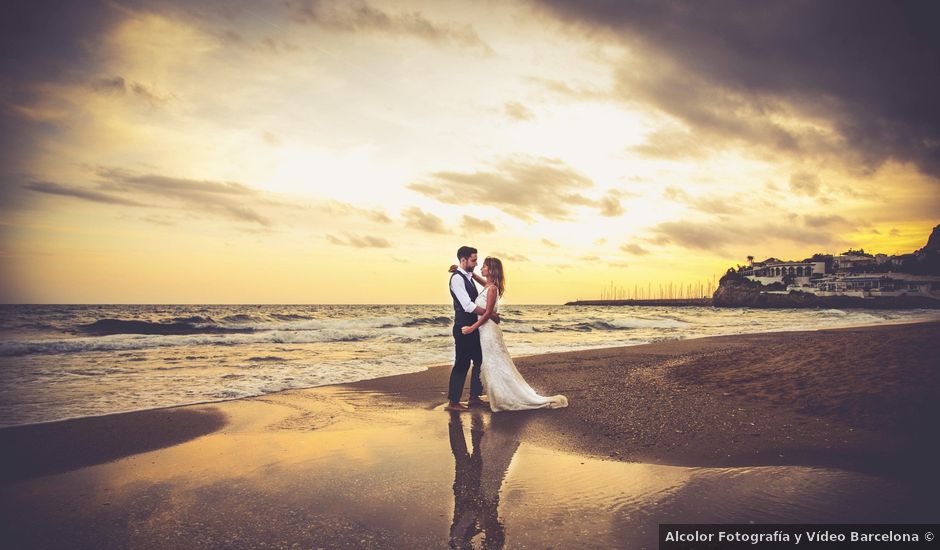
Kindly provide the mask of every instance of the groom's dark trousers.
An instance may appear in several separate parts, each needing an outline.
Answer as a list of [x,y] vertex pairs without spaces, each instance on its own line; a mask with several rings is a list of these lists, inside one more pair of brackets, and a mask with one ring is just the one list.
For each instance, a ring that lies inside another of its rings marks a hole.
[[483,393],[482,383],[480,377],[480,368],[482,361],[482,353],[480,345],[479,331],[477,330],[467,335],[462,334],[459,326],[455,325],[453,330],[456,352],[454,365],[451,372],[448,397],[450,401],[455,403],[460,401],[467,374],[472,361],[473,365],[471,373],[470,398],[477,398]]
[[[450,402],[459,402],[462,395],[467,373],[472,363],[470,394],[471,399],[478,397],[483,393],[483,387],[480,377],[480,368],[482,361],[482,353],[480,344],[479,331],[475,331],[467,335],[462,334],[461,327],[473,325],[477,319],[477,314],[467,313],[452,290],[450,292],[453,300],[455,312],[455,321],[453,329],[453,334],[455,341],[455,360],[450,377],[448,396]],[[476,300],[478,293],[474,284],[458,272],[454,272],[451,277],[460,277],[471,300]]]

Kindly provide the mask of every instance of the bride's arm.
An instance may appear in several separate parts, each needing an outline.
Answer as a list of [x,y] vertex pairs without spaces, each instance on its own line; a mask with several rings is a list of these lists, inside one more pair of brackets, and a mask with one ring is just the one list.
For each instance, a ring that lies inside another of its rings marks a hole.
[[[492,316],[498,294],[498,292],[488,292],[487,297],[486,308],[484,312],[474,324],[468,327],[462,327],[461,330],[463,334],[468,334],[476,330]],[[494,285],[490,290],[496,289]]]
[[[476,282],[483,286],[485,286],[487,283],[486,279],[479,275],[474,272],[468,272]],[[458,266],[453,264],[449,267],[448,272],[452,273],[457,270]]]

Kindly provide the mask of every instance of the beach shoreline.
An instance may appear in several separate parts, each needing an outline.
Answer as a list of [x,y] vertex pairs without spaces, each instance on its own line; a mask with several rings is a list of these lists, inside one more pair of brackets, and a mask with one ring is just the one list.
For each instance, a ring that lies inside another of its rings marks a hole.
[[[435,362],[421,366],[423,370],[385,375],[361,380],[288,388],[252,395],[214,399],[197,400],[158,406],[149,406],[103,413],[72,416],[39,421],[0,426],[0,431],[10,429],[97,418],[107,418],[117,415],[141,413],[232,402],[286,393],[332,387],[339,387],[373,380],[419,373],[430,369],[450,367],[447,363]],[[921,317],[870,322],[833,326],[824,325],[800,329],[782,329],[776,328],[764,331],[718,335],[706,334],[680,337],[651,343],[665,343],[684,340],[693,340],[707,338],[737,336],[745,334],[764,334],[836,330],[848,328],[857,328],[928,323],[940,321],[936,316],[926,314]],[[591,347],[580,349],[519,354],[513,357],[518,360],[563,353],[580,353],[601,350],[627,348],[652,344],[647,342],[639,344]]]
[[[510,484],[499,508],[510,525],[538,525],[539,512],[516,505],[515,495],[586,483],[593,487],[577,501],[601,510],[625,498],[597,484],[608,475],[619,491],[640,491],[631,513],[641,518],[611,523],[605,540],[636,540],[648,545],[657,521],[764,521],[768,518],[812,522],[823,516],[837,522],[932,521],[938,516],[936,464],[940,455],[931,424],[940,416],[940,371],[932,358],[940,356],[940,321],[692,338],[634,346],[518,357],[515,364],[537,391],[568,395],[570,407],[554,410],[450,413],[443,411],[449,366],[443,365],[412,373],[226,401],[115,414],[0,429],[2,460],[0,522],[13,541],[26,546],[53,546],[75,542],[75,547],[158,547],[176,542],[208,547],[278,541],[273,547],[300,543],[332,547],[437,547],[446,542],[447,514],[461,503],[450,482],[463,476],[458,444],[467,427],[489,444],[482,471],[488,488]],[[688,510],[708,510],[709,494],[693,490],[695,479],[705,479],[732,504],[704,517]],[[655,504],[653,495],[669,490],[685,496],[678,504]],[[765,501],[757,487],[790,479]],[[583,543],[576,533],[561,532],[560,543]],[[581,514],[558,499],[560,514]],[[887,490],[893,504],[879,504],[878,492]],[[840,501],[867,500],[861,509]],[[651,488],[630,489],[632,478]],[[594,473],[579,479],[575,466]],[[410,502],[423,502],[426,508],[417,513]],[[816,484],[828,488],[820,494],[809,488]],[[652,489],[670,478],[672,486]],[[770,510],[789,510],[781,517]]]
[[[636,361],[643,371],[662,366],[657,363],[667,361],[673,368],[698,356],[706,356],[712,348],[728,350],[759,343],[764,339],[779,340],[807,335],[851,333],[857,331],[893,331],[900,327],[910,327],[926,334],[933,333],[940,336],[940,321],[903,320],[872,325],[866,324],[834,328],[814,328],[802,331],[759,332],[735,335],[707,336],[637,345],[520,356],[514,358],[520,370],[536,388],[544,387],[546,392],[570,392],[573,405],[570,410],[581,410],[578,395],[584,391],[573,386],[574,381],[553,367],[561,361],[588,364],[595,374],[607,368],[610,363],[622,363],[625,358]],[[211,407],[224,412],[226,406],[236,406],[242,402],[286,395],[311,395],[334,388],[373,392],[383,396],[390,406],[410,406],[431,409],[444,403],[450,366],[444,364],[431,366],[422,371],[368,379],[359,381],[306,388],[294,388],[257,396],[193,403],[75,418],[0,428],[0,442],[23,441],[30,432],[49,434],[65,431],[64,426],[92,429],[97,425],[108,426],[138,422],[147,423],[150,417],[171,414],[175,411],[200,410]],[[620,429],[612,430],[612,411],[592,408],[593,418],[578,418],[577,422],[588,424],[602,418],[606,419],[605,437],[581,437],[572,442],[570,434],[580,431],[567,420],[569,438],[537,437],[537,439],[575,451],[621,459],[670,463],[665,454],[621,449],[613,442],[630,432]],[[724,453],[726,461],[715,453],[695,452],[674,462],[680,464],[690,460],[712,465],[735,462],[751,455],[755,459],[762,450],[747,445],[736,447],[736,453]],[[548,418],[567,418],[569,412],[530,411],[525,413]],[[826,425],[854,432],[854,428],[830,417]],[[538,421],[538,429],[547,433],[553,431],[551,424]],[[217,416],[210,415],[212,419],[206,426],[221,426]],[[187,434],[176,437],[166,436],[167,441],[186,440]],[[763,461],[775,462],[770,452],[764,451]],[[668,443],[665,448],[674,449],[691,446]],[[923,350],[923,361],[929,361],[930,350]],[[640,444],[647,448],[659,446],[646,441]],[[869,444],[889,442],[875,437]],[[803,451],[789,456],[808,458]],[[747,414],[760,414],[757,408],[749,410]],[[648,374],[641,374],[644,379],[654,379]],[[851,439],[856,440],[860,434],[854,433]],[[215,429],[203,427],[208,433]],[[723,380],[728,385],[734,380]],[[634,392],[643,388],[633,387]],[[746,443],[754,442],[745,438]]]

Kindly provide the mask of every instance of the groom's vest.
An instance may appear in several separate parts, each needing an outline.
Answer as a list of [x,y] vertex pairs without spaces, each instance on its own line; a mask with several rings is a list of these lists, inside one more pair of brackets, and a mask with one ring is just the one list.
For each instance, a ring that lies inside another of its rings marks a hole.
[[[455,326],[469,326],[474,324],[477,320],[477,314],[466,312],[457,297],[448,284],[448,288],[453,300],[455,312]],[[476,286],[459,272],[454,272],[451,277],[451,282],[454,276],[459,277],[463,280],[466,289],[471,301],[475,301],[478,296]]]

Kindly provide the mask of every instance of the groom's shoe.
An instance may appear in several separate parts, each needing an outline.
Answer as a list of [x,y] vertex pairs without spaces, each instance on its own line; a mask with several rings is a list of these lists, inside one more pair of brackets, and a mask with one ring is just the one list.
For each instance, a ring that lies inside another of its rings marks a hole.
[[469,410],[470,408],[460,403],[455,403],[451,402],[445,406],[445,410],[452,411],[460,412]]

